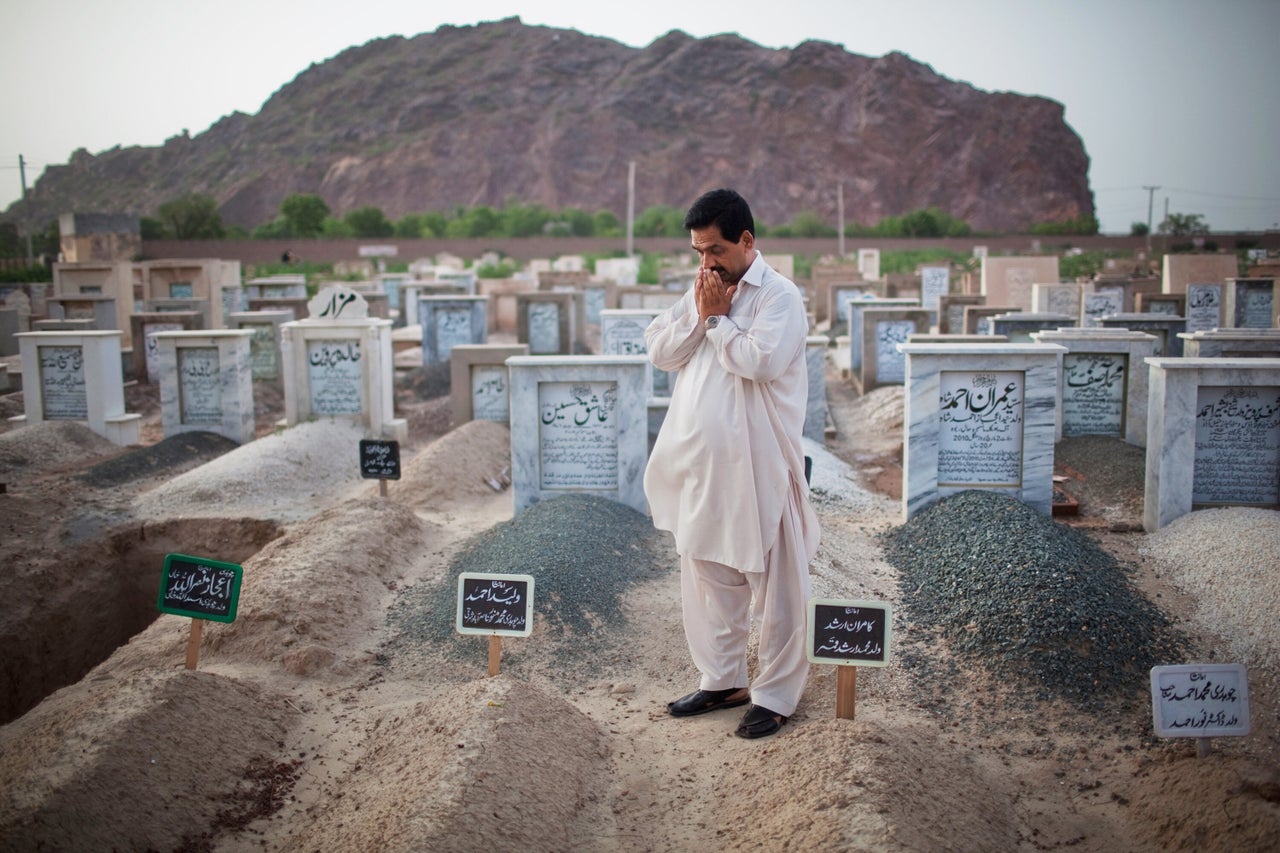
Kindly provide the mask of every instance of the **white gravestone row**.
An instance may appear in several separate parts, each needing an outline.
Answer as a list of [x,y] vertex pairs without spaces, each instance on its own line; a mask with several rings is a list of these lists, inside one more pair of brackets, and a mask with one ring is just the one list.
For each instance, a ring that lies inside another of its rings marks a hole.
[[1146,463],[1144,528],[1152,533],[1195,508],[1228,505],[1249,505],[1280,509],[1280,359],[1220,358],[1150,358],[1150,421]]

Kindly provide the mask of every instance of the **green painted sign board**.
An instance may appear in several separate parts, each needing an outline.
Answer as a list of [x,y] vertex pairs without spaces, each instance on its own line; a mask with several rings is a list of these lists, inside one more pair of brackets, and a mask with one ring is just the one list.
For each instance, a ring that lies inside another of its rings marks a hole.
[[172,553],[165,556],[157,606],[161,612],[194,618],[229,623],[235,620],[243,570],[240,565],[180,554]]

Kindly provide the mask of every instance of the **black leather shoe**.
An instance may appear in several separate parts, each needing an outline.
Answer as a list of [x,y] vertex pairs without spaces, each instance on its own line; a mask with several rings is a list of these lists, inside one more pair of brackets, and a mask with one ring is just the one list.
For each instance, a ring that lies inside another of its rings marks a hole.
[[750,739],[765,737],[776,733],[787,721],[789,717],[777,713],[762,706],[753,704],[744,715],[735,733],[739,737]]
[[668,704],[669,714],[678,717],[693,716],[721,709],[737,707],[748,703],[750,698],[747,687],[713,691],[698,690]]

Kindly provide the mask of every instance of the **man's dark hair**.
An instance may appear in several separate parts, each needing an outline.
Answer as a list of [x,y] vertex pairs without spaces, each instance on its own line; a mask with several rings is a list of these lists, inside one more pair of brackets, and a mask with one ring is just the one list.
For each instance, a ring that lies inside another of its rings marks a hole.
[[754,220],[748,204],[744,198],[733,189],[722,188],[707,192],[694,201],[684,217],[683,225],[686,230],[700,229],[716,225],[724,239],[736,244],[745,230],[754,234]]

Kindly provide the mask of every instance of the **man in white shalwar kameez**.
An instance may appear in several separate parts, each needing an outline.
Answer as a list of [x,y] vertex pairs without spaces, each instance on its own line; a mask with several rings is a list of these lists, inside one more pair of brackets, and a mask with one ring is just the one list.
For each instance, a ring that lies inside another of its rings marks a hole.
[[[801,436],[807,408],[808,383],[805,350],[808,325],[801,294],[795,284],[768,266],[754,246],[754,224],[748,204],[733,190],[714,190],[696,200],[684,219],[701,262],[693,288],[652,322],[645,334],[649,357],[658,369],[678,372],[670,406],[647,466],[644,485],[655,527],[672,532],[681,561],[683,620],[691,655],[701,677],[698,690],[669,704],[670,714],[683,717],[751,703],[736,733],[751,738],[774,734],[795,711],[808,673],[805,636],[809,590],[808,564],[816,552],[819,538],[818,520],[809,503]],[[760,630],[757,678],[748,686],[747,646],[753,612]]]

